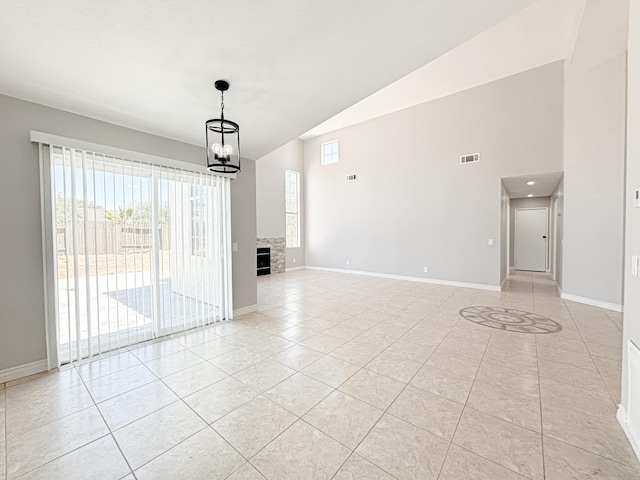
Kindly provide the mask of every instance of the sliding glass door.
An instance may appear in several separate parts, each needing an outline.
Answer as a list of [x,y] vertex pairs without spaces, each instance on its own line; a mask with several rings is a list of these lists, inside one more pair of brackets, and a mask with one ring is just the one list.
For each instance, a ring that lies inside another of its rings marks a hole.
[[229,211],[229,179],[202,173],[166,167],[72,148],[49,146],[45,171],[50,172],[50,207],[53,247],[54,294],[58,365],[232,316]]

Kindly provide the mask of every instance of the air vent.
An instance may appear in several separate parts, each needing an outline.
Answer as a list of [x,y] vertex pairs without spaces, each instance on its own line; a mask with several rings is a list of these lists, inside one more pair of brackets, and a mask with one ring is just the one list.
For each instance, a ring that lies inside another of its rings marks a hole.
[[351,181],[356,180],[356,174],[350,174],[352,175],[348,175],[345,177],[345,181]]
[[479,152],[474,154],[470,154],[461,156],[460,159],[460,164],[465,164],[470,163],[479,162],[480,156]]

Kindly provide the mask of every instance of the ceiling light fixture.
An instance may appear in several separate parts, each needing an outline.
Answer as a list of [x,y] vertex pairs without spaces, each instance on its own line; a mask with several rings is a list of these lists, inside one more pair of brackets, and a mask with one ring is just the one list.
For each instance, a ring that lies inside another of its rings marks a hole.
[[529,181],[528,180],[527,185],[531,186],[535,184],[535,181]]
[[229,83],[224,80],[217,80],[214,85],[217,90],[221,92],[221,113],[219,119],[211,119],[205,122],[207,157],[207,169],[212,172],[217,173],[227,173],[225,174],[240,172],[240,155],[239,132],[239,124],[224,118],[224,92],[229,89]]
[[529,198],[533,197],[533,194],[528,194],[527,197],[529,197]]

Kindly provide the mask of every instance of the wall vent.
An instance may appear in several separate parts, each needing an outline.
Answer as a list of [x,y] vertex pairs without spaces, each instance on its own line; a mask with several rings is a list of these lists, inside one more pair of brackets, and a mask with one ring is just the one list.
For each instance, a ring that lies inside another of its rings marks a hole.
[[472,154],[464,155],[460,156],[460,164],[465,164],[470,163],[479,162],[480,158],[480,154],[478,153],[474,153],[476,154]]
[[345,181],[351,181],[356,180],[356,174],[352,174],[350,175],[346,175],[345,177]]

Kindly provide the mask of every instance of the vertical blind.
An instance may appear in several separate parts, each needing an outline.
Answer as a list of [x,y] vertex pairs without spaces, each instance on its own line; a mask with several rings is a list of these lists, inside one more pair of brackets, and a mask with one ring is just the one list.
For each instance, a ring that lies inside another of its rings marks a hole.
[[48,146],[44,151],[45,171],[50,172],[49,184],[53,256],[53,286],[58,365],[88,357],[107,351],[220,320],[232,318],[229,178],[169,167],[63,146]]

